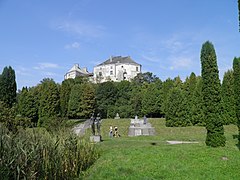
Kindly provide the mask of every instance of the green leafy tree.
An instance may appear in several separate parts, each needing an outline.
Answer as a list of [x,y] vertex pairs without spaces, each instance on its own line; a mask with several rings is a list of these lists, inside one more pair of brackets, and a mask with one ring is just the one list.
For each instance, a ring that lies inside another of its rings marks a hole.
[[72,79],[66,79],[68,80],[64,80],[61,85],[60,90],[60,104],[61,116],[63,117],[67,117],[68,105],[70,95],[72,86],[74,85],[74,80]]
[[0,124],[2,123],[11,131],[16,131],[15,122],[14,123],[15,115],[15,111],[14,107],[11,107],[11,108],[6,105],[3,101],[0,101]]
[[194,90],[192,99],[191,114],[191,121],[193,125],[198,125],[202,126],[205,125],[204,110],[204,104],[202,92],[202,79],[201,77],[197,77],[197,81],[196,86]]
[[143,115],[146,115],[150,117],[160,117],[161,115],[161,108],[162,100],[161,96],[160,89],[157,88],[157,84],[153,83],[149,84],[145,84],[142,88],[142,108],[141,110]]
[[186,107],[186,100],[184,96],[184,92],[178,87],[174,87],[176,88],[171,89],[168,95],[166,103],[166,107],[165,111],[166,115],[166,126],[169,127],[183,127],[187,126],[191,124],[189,119],[187,119],[186,114],[187,116]]
[[143,84],[144,82],[147,83],[152,83],[157,81],[160,79],[155,75],[154,75],[150,72],[146,72],[144,73],[140,73],[136,75],[138,76],[134,77],[133,82],[139,84]]
[[142,116],[142,111],[141,113],[142,105],[142,91],[141,93],[142,89],[142,86],[134,84],[133,82],[132,85],[132,91],[130,97],[130,101],[131,107],[133,114],[132,116],[136,115],[141,116]]
[[38,119],[38,110],[37,103],[32,90],[30,88],[30,91],[27,87],[23,87],[21,92],[18,97],[18,113],[23,117],[29,118],[31,121],[32,122],[37,123]]
[[95,106],[95,90],[92,84],[88,83],[86,83],[81,85],[82,87],[82,91],[80,99],[80,109],[79,116],[82,118],[90,118],[92,113],[94,112]]
[[174,81],[171,79],[169,78],[165,80],[162,85],[162,92],[161,90],[162,94],[162,98],[163,102],[161,108],[162,111],[165,115],[166,113],[166,108],[167,98],[170,91],[174,86]]
[[14,104],[16,101],[16,95],[17,97],[16,88],[17,90],[15,72],[12,68],[11,66],[4,68],[2,74],[0,76],[0,101],[3,101],[7,106],[11,108]]
[[192,113],[191,109],[192,111],[193,101],[193,95],[196,85],[197,80],[196,79],[196,75],[192,72],[189,78],[187,77],[185,81],[182,86],[183,86],[183,89],[185,93],[186,103],[187,103],[186,106],[187,112],[186,110],[187,116],[187,118],[192,121]]
[[40,97],[39,98],[39,118],[38,125],[41,126],[46,126],[48,122],[45,121],[52,119],[50,118],[59,116],[60,109],[59,94],[59,89],[57,84],[51,79],[50,79],[47,78],[42,80],[40,85],[39,86]]
[[223,112],[224,124],[228,125],[229,124],[236,124],[237,120],[236,117],[235,104],[234,89],[234,85],[233,72],[232,70],[228,70],[224,75],[222,85],[222,94],[223,108]]
[[238,137],[239,143],[240,146],[240,58],[236,58],[236,56],[233,61],[233,69],[234,85],[234,92],[235,98],[236,110],[237,122],[239,133]]
[[81,97],[83,93],[82,85],[80,84],[76,84],[72,87],[69,99],[68,108],[68,117],[71,118],[80,118],[81,108],[80,109],[81,105]]
[[128,81],[122,81],[120,82],[116,82],[115,85],[117,89],[117,93],[115,105],[113,111],[112,109],[112,114],[110,114],[110,117],[115,117],[117,112],[119,114],[121,118],[126,118],[130,117],[134,115],[133,110],[133,108],[130,101],[132,92],[132,83],[131,83]]
[[117,94],[117,88],[114,82],[109,81],[97,85],[96,90],[96,99],[97,107],[96,111],[101,114],[102,119],[103,118],[110,117],[109,115],[111,115],[115,105]]
[[221,87],[219,77],[219,73],[217,65],[217,59],[214,47],[212,43],[208,41],[202,45],[201,53],[202,77],[202,89],[204,104],[204,115],[206,122],[207,135],[206,140],[206,145],[214,147],[225,146],[225,143],[226,139],[224,135],[223,121],[222,120],[221,115],[222,111],[221,100]]

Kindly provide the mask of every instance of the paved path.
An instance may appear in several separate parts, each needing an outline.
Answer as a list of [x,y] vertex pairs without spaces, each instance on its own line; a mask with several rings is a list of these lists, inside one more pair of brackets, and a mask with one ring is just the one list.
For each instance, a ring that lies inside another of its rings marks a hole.
[[76,125],[73,129],[74,132],[78,135],[84,135],[85,134],[85,130],[89,128],[90,128],[90,119],[87,120],[83,123]]

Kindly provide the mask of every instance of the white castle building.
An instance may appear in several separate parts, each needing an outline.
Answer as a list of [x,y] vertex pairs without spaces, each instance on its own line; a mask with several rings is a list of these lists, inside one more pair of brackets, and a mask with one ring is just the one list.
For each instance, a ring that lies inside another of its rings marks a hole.
[[141,73],[141,65],[132,60],[130,56],[125,57],[119,56],[114,56],[116,57],[111,56],[109,59],[98,65],[94,67],[93,72],[93,74],[88,72],[86,68],[80,68],[78,64],[76,64],[65,74],[64,79],[74,78],[78,76],[82,76],[89,77],[90,81],[94,82],[95,83],[99,83],[109,81],[119,82],[123,80],[125,80],[129,81],[135,77],[139,73]]
[[117,82],[124,80],[128,80],[129,81],[135,77],[139,73],[141,73],[141,65],[132,60],[130,56],[125,57],[119,56],[114,56],[116,57],[111,56],[109,59],[102,63],[94,67],[93,78],[95,83],[101,82],[105,82],[111,80]]
[[81,68],[80,69],[79,64],[74,64],[74,66],[64,75],[64,79],[71,79],[69,78],[73,79],[77,77],[77,76],[81,76],[90,77],[94,74],[88,72],[87,69],[88,68]]

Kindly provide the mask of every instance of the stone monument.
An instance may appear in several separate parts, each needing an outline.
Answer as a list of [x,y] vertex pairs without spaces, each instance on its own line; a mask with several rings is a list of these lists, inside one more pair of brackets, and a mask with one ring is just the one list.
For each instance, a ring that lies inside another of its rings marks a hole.
[[155,130],[151,125],[151,124],[147,122],[147,119],[145,115],[144,118],[145,119],[138,119],[137,115],[136,117],[135,115],[135,119],[131,119],[131,121],[129,129],[128,136],[132,136],[149,135],[153,135],[155,134]]
[[114,119],[120,119],[120,117],[118,113],[117,113]]
[[[100,130],[101,122],[100,114],[98,113],[96,118],[94,118],[93,113],[90,119],[90,121],[92,132],[92,136],[90,136],[90,141],[93,142],[100,142],[101,140],[101,134]],[[95,129],[97,129],[97,135],[95,130]]]

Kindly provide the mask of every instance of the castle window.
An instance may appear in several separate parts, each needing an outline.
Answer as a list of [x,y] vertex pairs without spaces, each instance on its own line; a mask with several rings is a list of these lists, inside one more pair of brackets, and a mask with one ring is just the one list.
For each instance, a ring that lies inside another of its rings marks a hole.
[[111,69],[113,69],[112,65],[110,68]]
[[123,78],[125,81],[127,77],[127,73],[125,73],[127,72],[123,73]]
[[113,71],[110,71],[110,75],[113,75]]
[[99,72],[99,76],[102,76],[102,72]]
[[136,71],[138,71],[138,67],[136,67]]
[[121,66],[122,68],[124,67],[122,66]]

